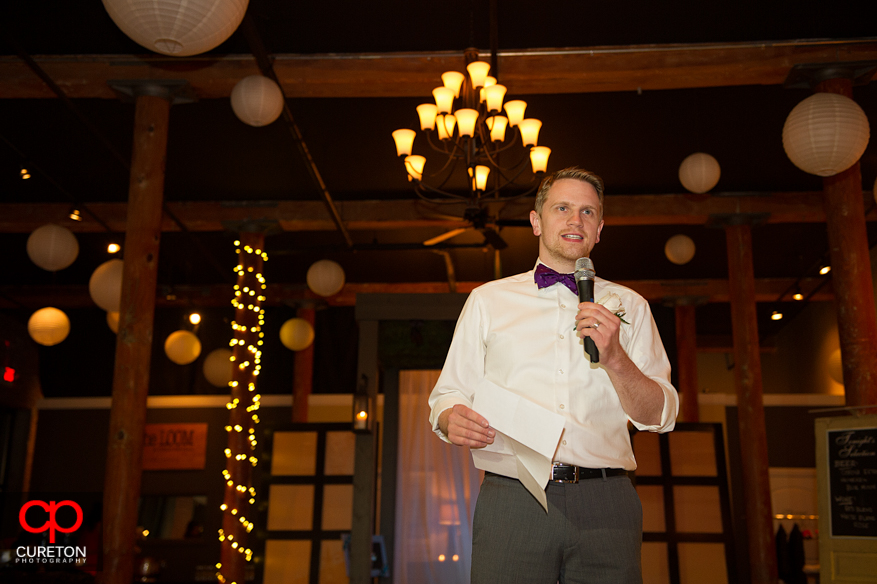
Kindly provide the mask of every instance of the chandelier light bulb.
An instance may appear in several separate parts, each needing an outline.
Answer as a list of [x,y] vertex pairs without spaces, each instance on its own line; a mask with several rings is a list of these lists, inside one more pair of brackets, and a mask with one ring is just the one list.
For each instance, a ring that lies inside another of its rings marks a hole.
[[457,109],[455,116],[458,126],[459,136],[465,136],[474,137],[476,123],[480,114],[477,110],[468,108]]
[[454,93],[455,98],[459,97],[460,89],[465,77],[462,73],[455,71],[450,71],[443,73],[441,77],[445,87],[451,89]]
[[475,178],[474,176],[475,186],[476,190],[482,191],[486,190],[487,180],[490,172],[490,168],[486,166],[482,165],[477,165],[475,168]]
[[473,61],[468,64],[467,68],[472,84],[472,88],[484,87],[486,78],[490,70],[490,64],[483,61]]
[[551,152],[550,148],[543,146],[535,146],[530,149],[530,156],[533,173],[542,172],[546,172],[548,159]]
[[194,325],[200,324],[201,320],[201,316],[198,312],[194,312],[189,315],[189,322]]
[[110,243],[107,248],[107,252],[113,254],[119,252],[121,248],[119,244],[115,243]]
[[521,100],[515,100],[505,103],[505,110],[508,117],[509,125],[513,127],[518,125],[524,118],[524,114],[527,106],[526,102]]
[[438,114],[449,114],[452,110],[454,95],[453,90],[443,86],[437,87],[432,92],[436,103]]
[[438,134],[439,140],[445,140],[449,138],[446,125],[445,120],[446,115],[440,114],[436,118],[436,127]]
[[420,104],[416,109],[420,120],[421,130],[434,130],[436,125],[437,108],[436,104]]
[[490,131],[491,140],[501,142],[505,140],[505,134],[509,121],[505,116],[498,115],[486,119],[487,126]]
[[449,138],[453,138],[454,130],[456,123],[456,117],[452,114],[448,114],[443,117],[443,123],[445,127],[446,136]]
[[773,311],[771,315],[771,319],[775,321],[781,320],[783,318],[783,314],[782,313],[777,311]]
[[425,157],[417,155],[410,155],[405,158],[405,166],[409,176],[409,181],[413,179],[419,181],[422,179],[423,170],[425,165]]
[[412,153],[413,143],[416,135],[415,131],[408,129],[399,129],[392,132],[392,135],[396,146],[397,156],[407,156]]
[[531,146],[537,146],[538,142],[538,137],[542,124],[540,120],[533,118],[522,120],[519,124],[519,129],[521,133],[522,141],[524,147]]
[[480,97],[479,103],[483,103],[485,101],[486,97],[485,93],[484,88],[497,84],[497,80],[495,77],[488,75],[485,79],[484,86],[480,89],[479,93]]
[[506,87],[500,84],[495,84],[484,89],[488,112],[497,112],[497,113],[502,111],[502,103],[507,90]]

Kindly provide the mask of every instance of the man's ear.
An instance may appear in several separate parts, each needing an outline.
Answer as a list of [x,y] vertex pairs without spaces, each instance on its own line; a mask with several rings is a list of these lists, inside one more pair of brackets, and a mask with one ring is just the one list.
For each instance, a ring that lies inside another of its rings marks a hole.
[[599,242],[600,241],[600,237],[604,223],[601,219],[601,221],[596,231],[597,236],[595,242],[595,244]]
[[535,210],[531,210],[529,215],[529,219],[533,230],[534,235],[538,237],[541,235],[541,230],[540,219],[539,215]]

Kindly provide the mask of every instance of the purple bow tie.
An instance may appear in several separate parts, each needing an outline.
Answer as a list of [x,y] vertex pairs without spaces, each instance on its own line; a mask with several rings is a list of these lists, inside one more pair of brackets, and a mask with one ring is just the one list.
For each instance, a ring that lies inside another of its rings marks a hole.
[[566,274],[562,274],[540,263],[535,270],[534,279],[539,289],[551,286],[556,283],[560,282],[573,292],[574,294],[578,295],[577,287],[573,273]]

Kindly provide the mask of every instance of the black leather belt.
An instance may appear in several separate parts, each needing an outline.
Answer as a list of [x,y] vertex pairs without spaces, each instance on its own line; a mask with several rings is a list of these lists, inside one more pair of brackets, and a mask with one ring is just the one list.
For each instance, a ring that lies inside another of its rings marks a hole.
[[551,482],[566,483],[576,483],[581,480],[607,477],[612,476],[627,475],[626,469],[612,468],[597,469],[581,467],[559,463],[554,463],[552,467]]

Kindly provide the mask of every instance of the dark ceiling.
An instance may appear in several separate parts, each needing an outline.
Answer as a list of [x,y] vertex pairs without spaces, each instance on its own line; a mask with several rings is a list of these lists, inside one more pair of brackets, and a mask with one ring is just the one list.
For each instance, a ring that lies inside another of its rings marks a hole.
[[[606,213],[611,219],[615,195],[682,195],[677,173],[680,162],[692,152],[705,151],[717,157],[723,171],[713,196],[821,191],[822,181],[795,168],[783,152],[781,133],[786,115],[810,90],[784,88],[782,84],[722,86],[719,81],[680,89],[517,93],[510,82],[509,97],[528,100],[528,114],[545,122],[539,142],[552,148],[549,171],[577,164],[600,173],[607,185]],[[603,52],[650,45],[696,50],[698,46],[747,43],[829,45],[850,39],[874,46],[873,7],[867,2],[638,2],[614,3],[508,0],[497,2],[496,37],[502,83],[504,56],[529,49],[602,47]],[[28,204],[122,202],[126,201],[134,106],[117,99],[6,98],[0,100],[0,203]],[[166,202],[213,201],[252,206],[323,200],[283,122],[252,128],[235,118],[227,98],[203,98],[171,107],[165,196]],[[274,0],[251,0],[248,11],[269,54],[290,55],[459,52],[458,71],[463,69],[462,49],[475,45],[488,60],[491,40],[489,2],[290,2]],[[396,127],[416,127],[415,106],[429,100],[428,91],[415,98],[402,91],[383,97],[290,97],[286,102],[335,202],[415,199],[389,135]],[[340,262],[350,283],[447,282],[444,258],[423,249],[389,250],[392,244],[416,244],[447,230],[447,226],[351,230],[358,251],[351,251],[338,231],[288,231],[270,236],[266,245],[272,258],[266,273],[270,283],[303,286],[307,266],[324,257]],[[618,280],[723,280],[728,276],[723,230],[687,222],[643,225],[609,225],[593,255],[600,276]],[[149,55],[115,26],[99,1],[71,2],[58,0],[8,3],[3,9],[0,66],[32,56],[38,64],[52,55],[132,55],[135,61]],[[74,265],[53,275],[32,266],[25,253],[27,230],[8,227],[0,235],[8,266],[0,277],[0,307],[37,309],[31,287],[84,286],[94,268],[107,258],[104,245],[121,234],[104,232],[90,216],[90,226],[76,225],[60,216],[44,217],[77,230],[82,252]],[[164,232],[159,280],[162,287],[230,283],[234,231]],[[758,279],[808,277],[828,253],[824,223],[770,223],[754,229],[755,274]],[[501,253],[504,276],[532,267],[537,245],[528,228],[505,224],[500,233],[510,246]],[[491,249],[450,249],[457,282],[482,282],[493,277],[494,255]],[[698,252],[691,263],[678,267],[663,256],[664,241],[679,232],[695,240]],[[726,304],[699,309],[698,333],[721,334],[731,330]],[[252,47],[240,29],[207,56],[247,55]],[[854,87],[854,98],[872,121],[877,119],[877,83]],[[877,176],[877,147],[872,142],[861,159],[863,188],[869,191]],[[455,244],[480,244],[484,239],[475,231],[451,240]],[[182,58],[175,68],[204,66],[196,60]],[[33,171],[31,180],[19,180],[21,164]],[[162,77],[162,63],[156,63],[147,76]],[[774,303],[763,303],[759,311],[769,315]],[[868,225],[872,242],[877,241],[877,230]]]

